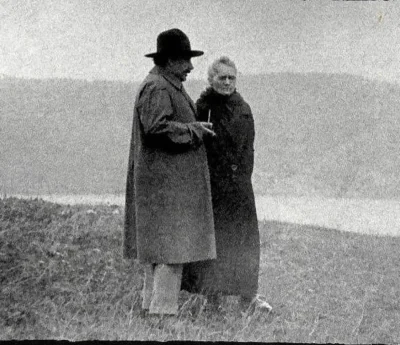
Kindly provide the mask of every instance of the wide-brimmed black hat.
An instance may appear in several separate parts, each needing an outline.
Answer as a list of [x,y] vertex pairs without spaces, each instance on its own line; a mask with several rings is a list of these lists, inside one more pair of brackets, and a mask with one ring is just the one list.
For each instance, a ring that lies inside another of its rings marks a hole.
[[153,58],[157,56],[172,57],[172,58],[183,57],[189,57],[189,58],[203,55],[204,51],[192,50],[189,39],[185,33],[180,30],[175,28],[163,32],[158,35],[157,40],[157,52],[144,55],[147,57]]

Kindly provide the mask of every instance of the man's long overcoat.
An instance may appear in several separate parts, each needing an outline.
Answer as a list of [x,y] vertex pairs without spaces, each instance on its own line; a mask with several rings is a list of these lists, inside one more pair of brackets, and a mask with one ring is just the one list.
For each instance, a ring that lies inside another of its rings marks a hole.
[[255,133],[253,116],[250,107],[236,91],[230,96],[219,95],[209,87],[201,96],[197,103],[199,120],[203,121],[207,119],[211,110],[211,121],[217,137],[207,140],[206,145],[211,178],[211,184],[217,252],[217,259],[203,262],[187,264],[184,269],[182,288],[194,292],[219,293],[235,295],[251,298],[257,293],[258,287],[260,252],[259,231],[254,196],[251,179],[254,161],[254,143]]
[[196,121],[196,111],[194,103],[187,94],[180,81],[160,68],[155,66],[140,87],[135,102],[126,191],[124,239],[124,257],[135,258],[144,263],[177,264],[216,258],[215,239],[209,175],[206,153],[199,125]]

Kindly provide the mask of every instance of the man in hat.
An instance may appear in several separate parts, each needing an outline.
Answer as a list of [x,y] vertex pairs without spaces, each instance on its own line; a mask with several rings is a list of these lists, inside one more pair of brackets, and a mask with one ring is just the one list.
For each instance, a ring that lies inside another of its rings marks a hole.
[[196,122],[195,105],[184,89],[182,83],[193,68],[190,58],[202,55],[202,51],[192,50],[188,37],[180,29],[171,29],[160,34],[157,39],[157,52],[144,56],[153,58],[155,65],[139,88],[135,102],[126,191],[124,239],[124,257],[133,258],[144,264],[145,269],[142,308],[152,314],[176,314],[178,309],[178,296],[181,286],[183,264],[216,258],[214,226],[207,158],[203,140],[207,136],[216,135],[208,122]]

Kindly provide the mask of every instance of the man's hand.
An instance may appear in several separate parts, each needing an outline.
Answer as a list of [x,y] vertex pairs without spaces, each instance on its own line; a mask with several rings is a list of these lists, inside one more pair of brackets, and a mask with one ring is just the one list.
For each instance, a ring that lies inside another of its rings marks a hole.
[[217,135],[216,134],[212,129],[213,126],[212,123],[208,122],[198,122],[201,126],[202,132],[203,130],[203,135],[209,135],[213,137]]

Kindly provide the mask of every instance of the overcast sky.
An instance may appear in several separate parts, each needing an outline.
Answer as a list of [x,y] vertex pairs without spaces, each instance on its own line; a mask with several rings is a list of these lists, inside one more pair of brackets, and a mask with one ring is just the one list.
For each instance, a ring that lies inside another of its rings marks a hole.
[[171,0],[0,0],[0,73],[13,76],[42,78],[61,77],[95,79],[142,80],[152,66],[152,60],[143,56],[156,50],[156,37],[160,32],[177,26],[189,36],[193,48],[206,51],[204,56],[193,59],[194,70],[189,78],[205,78],[207,67],[214,59],[222,55],[230,56],[243,74],[286,71],[305,72],[313,71],[357,74],[363,76],[400,82],[400,4],[397,0],[385,1],[277,0]]

